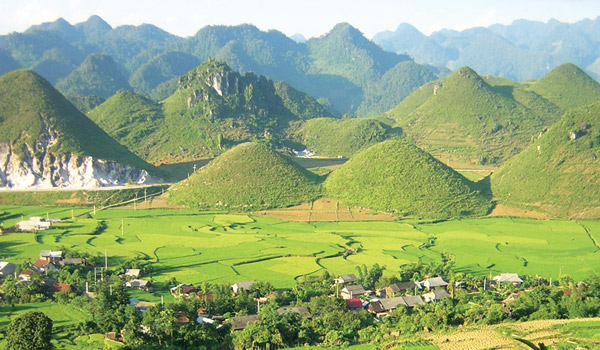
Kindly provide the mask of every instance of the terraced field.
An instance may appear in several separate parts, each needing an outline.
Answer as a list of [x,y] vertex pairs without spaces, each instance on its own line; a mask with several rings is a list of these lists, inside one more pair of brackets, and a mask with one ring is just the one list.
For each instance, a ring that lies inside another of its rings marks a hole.
[[154,266],[153,280],[160,281],[173,277],[182,282],[197,283],[204,281],[219,282],[232,282],[252,279],[269,281],[277,287],[292,287],[298,277],[328,270],[332,274],[354,273],[356,265],[386,265],[388,275],[397,272],[400,265],[420,260],[424,262],[441,261],[441,252],[451,252],[456,258],[456,271],[486,276],[490,273],[511,272],[557,278],[560,270],[580,280],[594,273],[600,273],[600,248],[596,245],[600,240],[600,223],[500,218],[487,218],[428,223],[409,221],[381,222],[292,222],[264,216],[235,215],[223,213],[167,209],[139,210],[115,209],[100,211],[94,215],[87,209],[74,209],[75,220],[71,220],[71,208],[0,207],[0,219],[5,229],[13,226],[21,217],[38,216],[62,217],[64,221],[51,230],[35,233],[10,233],[0,236],[0,259],[22,264],[36,259],[41,249],[58,249],[62,247],[103,256],[106,250],[112,266],[137,257],[152,261]]

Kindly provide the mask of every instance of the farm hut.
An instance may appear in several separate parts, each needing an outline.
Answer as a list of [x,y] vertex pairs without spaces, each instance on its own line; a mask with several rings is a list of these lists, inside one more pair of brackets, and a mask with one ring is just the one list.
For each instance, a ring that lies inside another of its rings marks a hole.
[[146,291],[147,292],[151,292],[153,287],[150,281],[144,280],[135,279],[125,283],[125,287],[128,288]]
[[312,318],[312,314],[309,311],[307,307],[299,307],[283,306],[279,308],[278,307],[277,312],[280,316],[281,314],[290,312],[292,313],[296,313],[303,317],[303,318],[310,319]]
[[515,273],[503,273],[501,274],[493,277],[493,280],[498,284],[507,283],[511,283],[516,286],[517,286],[523,283],[523,280]]
[[47,230],[51,228],[52,223],[40,217],[31,217],[26,221],[21,221],[16,224],[16,228],[21,231],[36,231]]
[[343,288],[340,293],[342,298],[345,299],[352,299],[369,293],[370,291],[363,289],[365,288],[361,285],[350,285]]
[[227,321],[231,323],[231,330],[233,331],[242,330],[246,328],[248,324],[256,322],[259,322],[262,318],[258,315],[250,315],[246,316],[238,316],[234,317]]
[[437,289],[439,290],[434,290],[430,292],[423,295],[423,300],[424,298],[425,302],[429,303],[441,300],[450,297],[446,290],[442,289]]
[[427,290],[436,289],[440,289],[444,288],[449,284],[440,277],[433,277],[435,278],[430,278],[420,282],[418,283],[423,287],[421,288],[426,288]]
[[357,277],[353,274],[348,274],[350,275],[344,275],[340,276],[334,280],[334,283],[337,284],[345,284],[355,282],[357,281]]
[[352,311],[359,311],[365,308],[362,300],[359,298],[353,298],[351,299],[347,299],[346,302],[347,308]]
[[59,270],[51,261],[42,259],[38,259],[33,265],[33,269],[36,271],[41,273],[44,272],[58,271]]
[[394,283],[384,288],[386,297],[392,297],[396,294],[404,294],[418,287],[417,286],[414,282],[402,282],[398,283]]
[[124,274],[123,276],[127,277],[138,278],[140,275],[140,269],[126,269]]
[[234,294],[238,294],[242,289],[248,290],[248,289],[257,282],[253,281],[243,281],[241,282],[237,282],[231,286],[232,289]]
[[403,298],[408,308],[412,308],[416,306],[417,305],[421,305],[425,304],[425,303],[422,298],[423,297],[416,295],[418,296],[404,296]]
[[16,265],[8,262],[0,262],[0,276],[14,275],[17,267]]

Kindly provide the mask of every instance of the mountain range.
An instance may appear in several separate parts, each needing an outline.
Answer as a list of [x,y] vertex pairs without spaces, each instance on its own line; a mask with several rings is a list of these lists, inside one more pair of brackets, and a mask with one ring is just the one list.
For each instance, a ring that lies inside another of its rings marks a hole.
[[[346,23],[336,25],[328,34],[300,43],[275,30],[264,32],[251,25],[227,26],[208,26],[200,29],[194,36],[183,38],[168,33],[155,26],[147,24],[136,26],[126,25],[113,28],[98,16],[92,16],[85,22],[72,25],[63,19],[34,26],[23,32],[0,36],[0,73],[19,67],[33,69],[73,97],[74,92],[81,94],[95,94],[100,88],[80,91],[77,82],[92,75],[89,55],[109,55],[113,60],[105,59],[107,67],[98,66],[98,70],[109,71],[116,84],[100,87],[111,91],[107,95],[115,94],[118,88],[126,88],[115,70],[115,65],[135,91],[158,101],[174,93],[177,87],[176,78],[210,58],[225,61],[232,69],[241,73],[251,71],[274,80],[284,80],[296,88],[313,96],[337,114],[351,113],[374,114],[385,111],[398,103],[415,88],[447,71],[427,65],[416,64],[409,56],[387,52],[363,36],[360,31]],[[403,81],[403,85],[390,88],[389,81],[399,78]]]
[[417,62],[446,67],[451,70],[467,65],[482,74],[499,76],[519,81],[540,78],[559,65],[569,62],[576,64],[596,78],[600,78],[600,17],[594,20],[586,19],[572,24],[551,20],[546,23],[520,19],[509,25],[495,24],[486,28],[482,27],[471,28],[462,31],[448,30],[441,30],[426,36],[411,25],[406,23],[400,24],[395,31],[379,32],[372,40],[387,51],[410,55]]

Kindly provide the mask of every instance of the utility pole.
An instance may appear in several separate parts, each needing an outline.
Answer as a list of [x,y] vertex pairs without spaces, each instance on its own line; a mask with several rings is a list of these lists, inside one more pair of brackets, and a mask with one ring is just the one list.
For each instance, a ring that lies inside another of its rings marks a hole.
[[96,215],[96,206],[94,203],[93,211],[93,215]]
[[73,207],[71,211],[72,213],[72,220],[74,220],[74,211]]
[[144,202],[147,202],[147,190],[148,189],[144,188]]
[[134,205],[134,210],[136,210],[137,195],[137,193],[135,194]]

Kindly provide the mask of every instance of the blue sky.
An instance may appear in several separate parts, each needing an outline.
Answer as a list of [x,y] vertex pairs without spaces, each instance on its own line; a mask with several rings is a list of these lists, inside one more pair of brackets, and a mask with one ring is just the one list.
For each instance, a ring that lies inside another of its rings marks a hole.
[[0,34],[24,30],[32,25],[62,17],[73,24],[84,21],[92,14],[98,14],[114,27],[125,24],[151,23],[169,32],[182,36],[194,35],[201,27],[211,24],[234,25],[244,23],[251,23],[264,30],[277,29],[288,35],[300,33],[307,37],[318,36],[328,32],[336,23],[349,22],[369,37],[383,30],[393,30],[402,22],[410,23],[426,34],[444,28],[460,30],[476,26],[486,26],[496,23],[510,24],[513,20],[522,18],[546,22],[552,18],[571,23],[586,18],[594,19],[600,15],[600,0],[376,0],[357,1],[349,0],[136,0],[0,0]]

